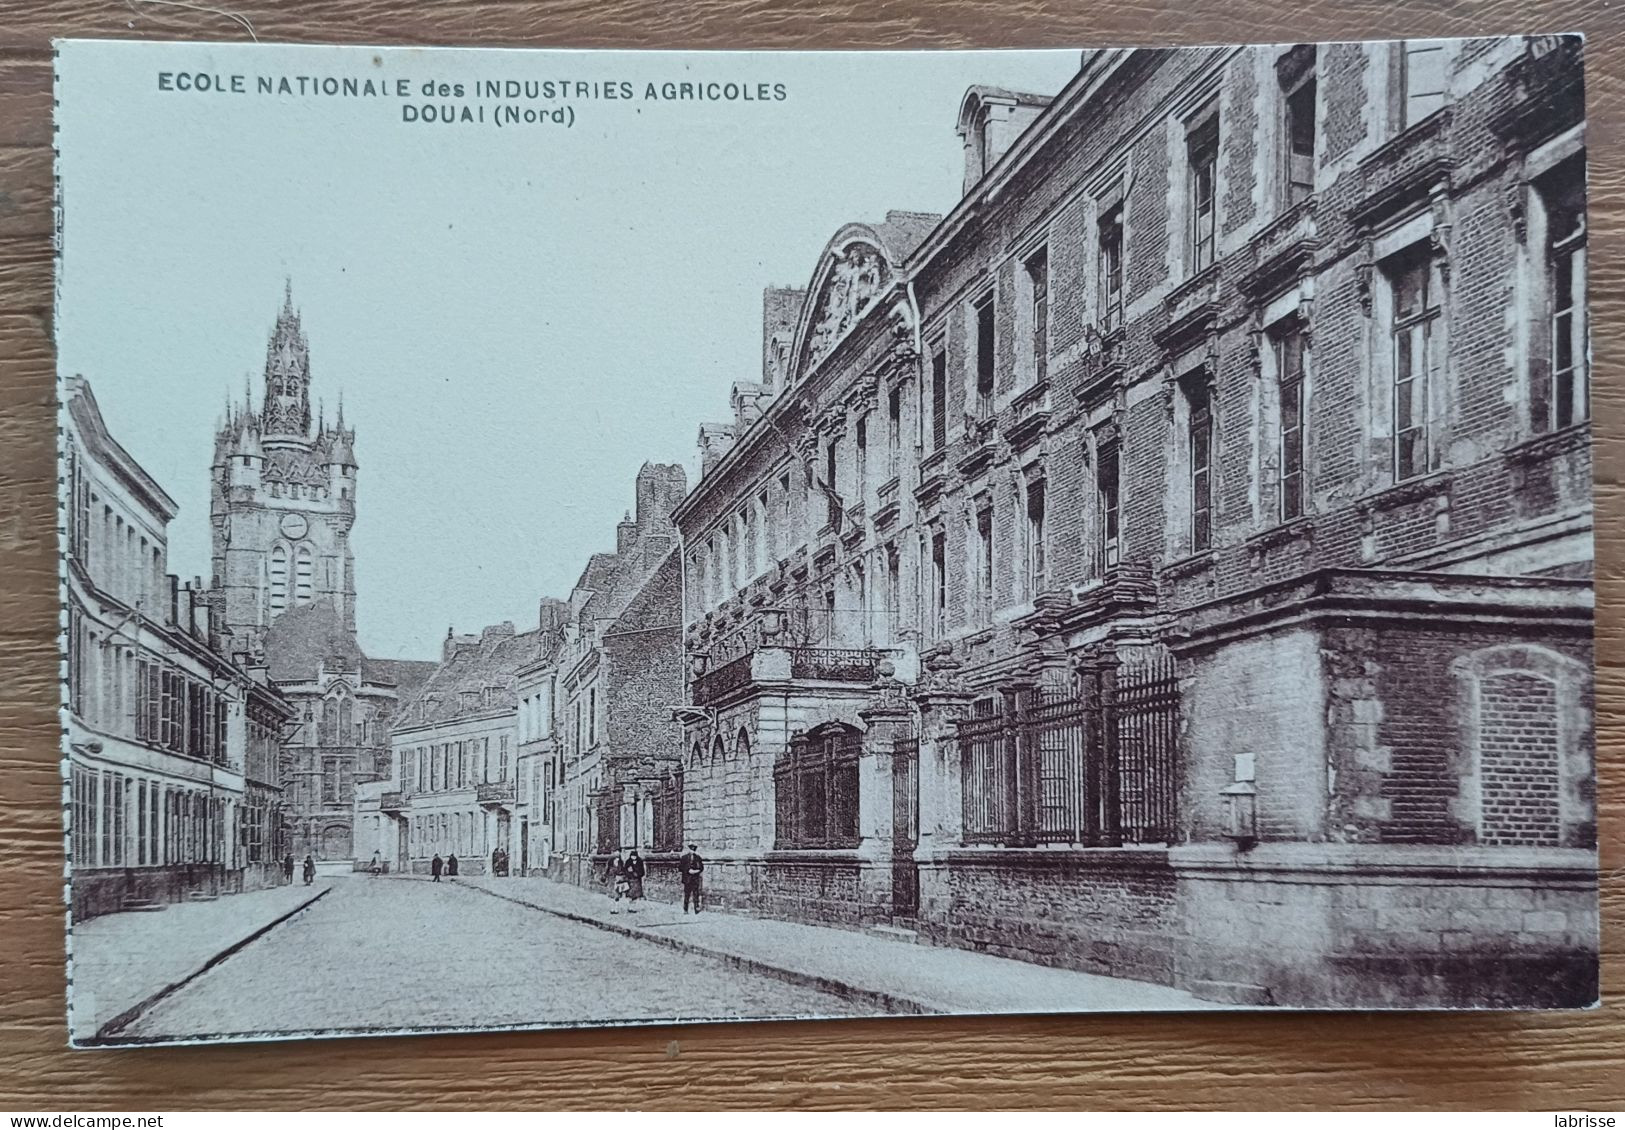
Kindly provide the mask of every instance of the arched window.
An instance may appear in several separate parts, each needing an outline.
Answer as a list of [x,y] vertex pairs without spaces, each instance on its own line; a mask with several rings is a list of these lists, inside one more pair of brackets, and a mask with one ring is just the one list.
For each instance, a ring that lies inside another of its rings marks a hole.
[[313,556],[310,546],[302,544],[297,548],[294,597],[296,605],[306,605],[312,601],[314,576]]
[[712,764],[717,764],[723,761],[726,756],[725,745],[720,734],[714,737],[712,744],[710,760]]
[[703,764],[703,757],[702,746],[698,740],[692,746],[690,757],[690,767],[698,767]]
[[321,725],[322,743],[330,746],[339,744],[339,714],[341,707],[339,702],[330,702],[325,704],[322,713]]
[[748,731],[742,726],[738,733],[735,746],[735,757],[742,761],[748,761],[750,754],[750,741]]
[[270,613],[273,618],[286,609],[288,600],[288,582],[289,560],[287,548],[279,544],[272,549],[269,574],[270,604]]
[[337,729],[336,740],[340,743],[350,743],[354,737],[352,722],[352,703],[347,696],[339,700],[337,712]]

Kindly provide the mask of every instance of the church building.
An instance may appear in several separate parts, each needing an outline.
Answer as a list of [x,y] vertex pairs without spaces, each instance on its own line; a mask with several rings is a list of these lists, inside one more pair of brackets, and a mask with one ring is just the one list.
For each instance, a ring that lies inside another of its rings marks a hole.
[[369,660],[356,641],[354,561],[348,538],[356,516],[355,431],[344,424],[342,406],[334,423],[311,418],[309,345],[288,286],[267,347],[262,400],[257,411],[247,388],[242,404],[229,404],[216,438],[211,491],[213,598],[232,650],[264,662],[272,680],[295,706],[298,714],[283,746],[288,842],[296,857],[338,862],[352,860],[353,785],[388,773],[390,726],[399,705],[434,668],[431,662]]

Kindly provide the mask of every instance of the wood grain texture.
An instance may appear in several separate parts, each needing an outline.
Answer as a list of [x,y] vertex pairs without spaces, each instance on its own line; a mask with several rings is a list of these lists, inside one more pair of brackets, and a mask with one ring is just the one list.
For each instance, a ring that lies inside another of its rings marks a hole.
[[1469,1108],[1617,1108],[1625,1103],[1622,832],[1625,828],[1625,493],[1625,386],[1613,366],[1625,361],[1623,248],[1625,244],[1625,11],[1607,3],[1435,0],[1295,5],[1265,0],[1105,0],[1089,5],[1020,0],[956,0],[946,3],[833,0],[437,0],[296,0],[227,4],[250,20],[261,40],[586,47],[819,48],[1070,46],[1585,31],[1588,41],[1598,497],[1599,782],[1604,865],[1604,1009],[1584,1014],[1293,1014],[936,1019],[678,1027],[95,1052],[66,1049],[56,726],[53,353],[50,345],[51,265],[50,39],[65,36],[245,39],[241,26],[224,17],[136,0],[0,0],[0,821],[6,870],[0,901],[5,976],[0,981],[0,1106],[19,1109],[742,1107]]

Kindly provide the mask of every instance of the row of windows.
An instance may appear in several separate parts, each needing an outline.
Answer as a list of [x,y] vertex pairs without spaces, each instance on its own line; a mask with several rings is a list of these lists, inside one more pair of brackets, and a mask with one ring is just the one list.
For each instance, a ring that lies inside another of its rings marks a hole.
[[566,736],[570,744],[567,753],[573,756],[579,756],[597,746],[601,731],[600,705],[601,701],[596,685],[589,685],[583,693],[578,693],[571,701],[569,707],[569,720]]
[[115,643],[94,631],[81,610],[71,610],[67,638],[69,708],[88,723],[117,736],[129,737],[154,747],[222,765],[228,760],[228,721],[232,699],[216,690],[213,685],[132,647]]
[[549,677],[545,683],[520,698],[518,718],[518,740],[522,743],[533,741],[549,736],[552,731],[552,707],[556,684],[556,677]]
[[496,758],[492,758],[492,740],[488,736],[402,749],[400,756],[400,784],[405,791],[433,792],[472,787],[480,783],[499,782],[508,780],[511,749],[511,735],[503,734],[497,737]]
[[71,777],[72,863],[77,867],[120,867],[211,862],[233,863],[228,848],[237,841],[237,809],[224,799],[199,790],[173,787],[156,780],[108,770],[97,770],[75,765]]
[[444,856],[454,854],[465,857],[484,856],[489,853],[487,824],[483,812],[465,811],[427,814],[410,818],[408,840],[412,857],[425,857],[437,854]]
[[288,799],[295,808],[306,811],[320,807],[347,807],[353,802],[355,765],[351,758],[339,756],[322,758],[308,771],[295,775],[287,783]]
[[66,474],[70,505],[68,527],[68,554],[86,571],[98,589],[130,607],[140,607],[151,617],[161,605],[165,586],[164,549],[144,535],[93,488],[90,462],[71,440],[66,443]]
[[302,725],[292,744],[336,746],[351,745],[365,746],[381,735],[384,729],[373,710],[345,693],[341,692],[323,700],[307,700],[303,706]]
[[268,568],[270,616],[274,618],[291,606],[302,606],[311,603],[315,594],[315,564],[313,550],[309,543],[300,543],[291,550],[288,546],[278,543],[271,552]]
[[[1438,469],[1447,449],[1446,425],[1452,410],[1444,336],[1450,304],[1430,239],[1390,252],[1380,263],[1366,359],[1373,461],[1396,483]],[[1532,262],[1526,384],[1530,431],[1559,429],[1589,416],[1584,285],[1585,229],[1583,152],[1536,178],[1529,193],[1528,246]],[[1311,415],[1315,390],[1307,326],[1293,314],[1269,326],[1263,340],[1265,386],[1253,418],[1235,422],[1257,435],[1258,520],[1285,523],[1312,511],[1314,494]],[[1179,376],[1170,491],[1170,557],[1209,549],[1218,523],[1219,449],[1223,424],[1211,373],[1205,367]],[[766,489],[692,556],[702,604],[712,608],[753,579],[780,528],[793,536],[791,492],[782,478],[777,499]],[[1279,208],[1291,208],[1313,193],[1319,157],[1317,49],[1299,46],[1280,56],[1276,165]],[[1207,269],[1217,256],[1219,113],[1216,99],[1184,119],[1183,262],[1187,275]],[[1411,41],[1391,48],[1387,88],[1393,131],[1407,129],[1444,107],[1450,62],[1447,44]],[[1015,317],[1018,369],[1035,383],[1047,377],[1051,312],[1050,247],[1028,251],[1017,274]],[[826,638],[884,639],[899,604],[891,592],[876,602],[859,561],[816,595]],[[842,470],[851,469],[858,500],[867,501],[874,486],[871,413],[858,415],[851,437],[824,437],[807,491],[824,494],[826,519],[837,524],[849,502],[840,492]],[[1123,324],[1126,200],[1107,194],[1096,207],[1097,272],[1092,323],[1105,335]],[[993,288],[966,299],[965,389],[968,414],[988,416],[993,408],[999,294]],[[1088,555],[1095,575],[1118,564],[1122,543],[1122,452],[1114,440],[1093,442],[1094,543]],[[973,624],[992,621],[999,517],[987,501],[974,505],[964,542],[965,607]],[[1047,583],[1044,486],[1041,478],[1023,485],[1017,506],[1013,592],[1030,597]],[[923,531],[916,559],[915,610],[929,637],[945,631],[948,579],[947,538],[937,527]],[[950,359],[944,337],[929,337],[917,418],[920,446],[934,453],[948,444]],[[887,407],[885,476],[896,473],[901,391],[891,390]],[[784,519],[777,527],[760,521],[781,503]]]
[[[1277,63],[1280,82],[1276,136],[1276,202],[1283,210],[1301,202],[1314,192],[1318,150],[1316,48],[1308,44],[1285,53]],[[1220,203],[1217,192],[1221,121],[1216,98],[1184,119],[1183,268],[1186,276],[1198,275],[1216,262]],[[1446,96],[1447,44],[1413,41],[1397,46],[1391,88],[1395,131],[1410,127],[1442,107]],[[1096,292],[1092,323],[1101,335],[1110,335],[1122,326],[1125,289],[1125,201],[1108,199],[1099,202],[1096,220]],[[1030,384],[1047,380],[1050,348],[1050,288],[1048,247],[1041,247],[1026,257],[1017,296],[1024,316],[1016,322],[1031,339],[1021,343],[1018,371]],[[979,419],[991,415],[994,402],[998,328],[997,295],[991,290],[969,300],[968,401]],[[946,446],[948,413],[948,356],[945,344],[938,339],[931,349],[929,382],[921,391],[922,439],[928,438],[930,451]]]

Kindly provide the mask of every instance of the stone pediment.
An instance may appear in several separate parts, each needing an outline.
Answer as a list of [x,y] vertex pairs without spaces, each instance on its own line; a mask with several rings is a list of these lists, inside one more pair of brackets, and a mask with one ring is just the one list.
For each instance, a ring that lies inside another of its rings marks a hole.
[[835,254],[820,291],[816,297],[806,345],[806,367],[816,366],[833,351],[889,283],[891,272],[884,256],[878,248],[868,243],[854,240]]

